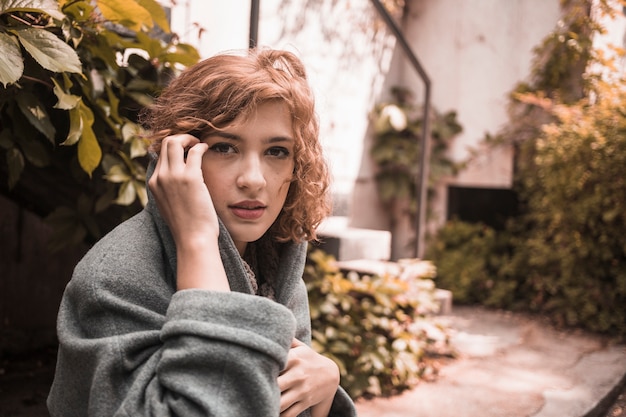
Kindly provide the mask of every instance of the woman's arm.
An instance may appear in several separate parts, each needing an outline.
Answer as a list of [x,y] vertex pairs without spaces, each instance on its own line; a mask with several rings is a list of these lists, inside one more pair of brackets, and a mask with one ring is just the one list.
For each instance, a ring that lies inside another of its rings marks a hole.
[[[60,310],[59,321],[59,357],[55,379],[49,398],[51,416],[136,416],[140,415],[239,416],[279,415],[280,393],[276,380],[285,363],[295,326],[293,315],[283,306],[264,298],[241,293],[194,290],[179,291],[172,296],[165,291],[155,291],[146,278],[136,277],[137,283],[125,283],[126,277],[120,277],[113,282],[111,276],[104,278],[97,274],[75,280],[68,289]],[[165,313],[158,304],[168,303],[168,297],[172,297]],[[107,257],[114,257],[117,253],[107,251]]]
[[190,134],[181,134],[168,137],[163,140],[160,155],[153,174],[148,183],[160,212],[169,227],[176,244],[177,254],[177,290],[195,288],[220,291],[230,291],[227,277],[220,257],[218,244],[219,228],[218,218],[202,175],[202,157],[209,147]]

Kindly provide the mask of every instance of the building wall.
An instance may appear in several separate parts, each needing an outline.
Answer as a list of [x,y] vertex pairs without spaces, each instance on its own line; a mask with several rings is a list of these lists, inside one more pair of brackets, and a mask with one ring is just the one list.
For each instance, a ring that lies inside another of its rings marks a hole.
[[[457,161],[469,161],[467,167],[455,178],[449,178],[439,187],[435,204],[435,224],[441,224],[446,215],[446,185],[489,188],[509,188],[512,182],[513,166],[512,148],[504,146],[489,150],[481,143],[487,134],[495,135],[508,120],[507,109],[508,95],[520,81],[527,80],[530,74],[533,50],[556,25],[561,12],[558,0],[410,0],[404,26],[409,41],[425,67],[432,81],[432,106],[439,111],[455,110],[464,131],[451,143],[450,156]],[[417,92],[422,90],[420,81],[405,61],[401,65],[401,81],[408,86],[416,86]]]
[[[554,28],[560,16],[559,0],[407,0],[406,14],[400,23],[409,43],[432,81],[432,107],[441,112],[455,110],[464,130],[452,144],[451,155],[457,162],[473,158],[459,177],[446,179],[438,188],[433,225],[441,224],[446,216],[446,189],[448,184],[459,186],[508,188],[512,180],[512,152],[510,148],[485,149],[481,143],[486,134],[496,134],[507,121],[507,96],[518,82],[529,76],[533,48]],[[395,47],[395,39],[377,16],[370,1],[337,2],[333,0],[265,0],[260,2],[259,45],[292,50],[305,61],[317,99],[323,142],[334,178],[333,190],[337,204],[337,214],[350,216],[350,226],[389,230],[389,215],[379,204],[374,178],[375,170],[368,153],[371,137],[368,115],[374,104],[386,98],[391,85],[401,85],[411,88],[419,99],[423,94],[423,84],[402,52]],[[249,25],[250,2],[245,0],[228,2],[178,1],[172,12],[173,31],[189,35],[184,40],[197,44],[205,57],[221,50],[246,48]],[[205,28],[201,38],[197,38],[197,27]],[[412,237],[406,234],[399,238],[408,242]],[[409,251],[397,256],[411,255]]]
[[[369,125],[368,114],[381,92],[389,69],[395,41],[375,12],[369,1],[339,2],[332,0],[262,0],[260,6],[258,46],[291,50],[305,62],[316,97],[323,145],[333,176],[332,188],[335,198],[336,214],[347,215],[350,211],[351,196],[361,165],[362,154],[366,153],[364,139]],[[234,0],[230,2],[183,0],[172,7],[172,31],[181,34],[181,39],[197,46],[204,58],[225,50],[248,48],[250,0]],[[199,27],[204,29],[198,38]],[[376,199],[376,195],[369,195],[370,199]]]

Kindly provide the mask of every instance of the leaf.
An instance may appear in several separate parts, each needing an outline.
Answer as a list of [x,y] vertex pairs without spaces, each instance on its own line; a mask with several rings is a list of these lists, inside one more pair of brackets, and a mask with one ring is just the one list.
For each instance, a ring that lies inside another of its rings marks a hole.
[[92,128],[94,116],[90,108],[81,101],[79,108],[83,126],[81,138],[78,142],[78,160],[81,167],[90,177],[99,164],[102,156],[102,151]]
[[0,131],[0,148],[6,150],[10,149],[14,146],[14,142],[12,136],[12,132],[10,129],[6,128],[1,130]]
[[70,125],[67,137],[65,141],[60,145],[69,146],[76,144],[80,138],[82,134],[83,123],[79,106],[70,109],[69,113],[70,119]]
[[135,201],[137,193],[136,193],[133,181],[129,181],[124,183],[120,186],[116,203],[120,205],[127,206],[131,204]]
[[16,34],[24,47],[42,67],[54,72],[63,72],[82,73],[82,65],[75,50],[52,33],[44,29],[28,28],[16,30],[11,32]]
[[53,230],[53,234],[49,242],[50,250],[57,251],[65,247],[78,244],[83,241],[87,234],[86,230],[80,219],[79,214],[74,210],[68,207],[60,206],[55,209],[52,213],[45,218],[45,222],[51,226]]
[[154,0],[137,0],[138,3],[149,12],[153,21],[166,33],[170,33],[171,31],[165,10],[161,4]]
[[130,157],[134,159],[134,158],[141,157],[147,155],[148,151],[148,143],[146,139],[139,137],[132,138],[130,152]]
[[148,199],[147,191],[146,189],[145,182],[135,181],[134,181],[136,192],[137,195],[140,200],[141,204],[145,207],[147,205]]
[[112,119],[118,123],[121,123],[122,121],[119,114],[119,104],[120,100],[111,87],[109,83],[105,84],[105,88],[110,106],[110,115]]
[[8,169],[8,181],[7,181],[9,189],[11,189],[15,186],[19,179],[23,171],[25,163],[24,162],[24,158],[22,154],[18,149],[14,147],[9,150],[6,154],[6,158]]
[[19,140],[19,144],[27,160],[32,164],[37,167],[44,167],[50,164],[50,151],[44,145],[41,141],[36,138],[28,136],[24,136]]
[[102,212],[110,206],[113,201],[115,197],[115,191],[113,187],[108,187],[106,192],[99,197],[96,202],[94,208],[95,213],[99,213]]
[[185,66],[189,66],[193,65],[198,62],[200,58],[199,54],[195,53],[179,52],[169,52],[164,54],[160,57],[160,61],[173,64],[177,63],[181,64]]
[[160,56],[164,48],[160,40],[152,37],[145,33],[139,32],[137,35],[137,40],[141,49],[145,50],[150,58],[155,58]]
[[53,90],[59,101],[53,106],[56,108],[65,110],[69,110],[75,108],[82,97],[66,93],[63,89],[58,83],[55,79],[52,79],[54,86]]
[[44,13],[58,20],[62,20],[66,17],[59,9],[59,3],[54,0],[3,0],[0,4],[0,14],[14,12],[27,12]]
[[24,68],[23,59],[17,39],[13,36],[0,32],[0,55],[2,58],[0,61],[0,81],[5,88],[7,84],[15,83],[22,75]]
[[150,12],[133,0],[97,0],[97,5],[105,19],[124,26],[136,32],[141,31],[143,24],[150,29],[153,25],[153,20],[150,14]]
[[16,96],[18,107],[32,125],[43,134],[44,134],[51,143],[54,143],[54,138],[56,130],[49,117],[45,109],[40,105],[36,96],[31,93],[23,91]]
[[131,178],[131,177],[122,165],[113,165],[108,171],[105,178],[109,181],[115,183],[119,183],[128,182]]

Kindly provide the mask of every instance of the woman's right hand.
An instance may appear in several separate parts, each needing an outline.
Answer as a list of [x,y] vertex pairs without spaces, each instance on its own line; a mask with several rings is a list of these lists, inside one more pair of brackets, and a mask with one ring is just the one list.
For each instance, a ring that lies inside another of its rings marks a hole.
[[202,143],[194,136],[187,134],[179,134],[167,137],[163,140],[160,154],[153,174],[149,181],[149,186],[155,198],[158,208],[170,228],[177,245],[181,245],[196,235],[203,236],[208,233],[217,236],[219,230],[216,212],[213,206],[209,192],[204,182],[201,169],[202,157],[208,148],[206,144]]
[[202,157],[209,147],[190,134],[179,134],[166,137],[162,142],[161,151],[153,174],[148,183],[160,212],[170,229],[177,248],[177,264],[178,288],[200,288],[220,290],[229,290],[228,284],[219,255],[217,240],[219,233],[219,221],[209,191],[204,182],[202,171]]

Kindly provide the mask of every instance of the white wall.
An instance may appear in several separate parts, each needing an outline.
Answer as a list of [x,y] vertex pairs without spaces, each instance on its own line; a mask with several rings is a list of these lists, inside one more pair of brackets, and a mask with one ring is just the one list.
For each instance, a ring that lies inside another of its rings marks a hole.
[[[368,125],[368,114],[381,90],[390,64],[395,39],[388,33],[368,0],[347,3],[330,0],[319,0],[305,11],[304,6],[308,1],[261,0],[258,46],[291,50],[301,58],[307,67],[310,80],[315,93],[321,128],[321,138],[333,176],[333,192],[338,198],[338,210],[347,211],[342,202],[349,202],[361,165],[361,159],[364,152],[364,139]],[[186,42],[196,45],[204,58],[223,50],[248,48],[250,0],[219,1],[215,0],[177,0],[172,12],[172,28]],[[198,25],[206,29],[198,40]],[[376,199],[376,195],[371,195],[369,199]]]
[[[250,0],[230,0],[226,1],[216,0],[169,0],[172,9],[171,20],[171,30],[180,36],[181,41],[196,46],[203,58],[211,56],[222,51],[236,49],[244,49],[248,48],[250,5]],[[164,0],[163,4],[168,5],[168,0]]]
[[[509,93],[513,91],[517,83],[529,79],[534,49],[556,25],[560,17],[559,0],[410,0],[404,28],[410,43],[432,81],[432,107],[442,113],[454,109],[464,130],[451,145],[450,156],[457,161],[469,161],[468,167],[456,177],[444,180],[437,190],[437,196],[432,203],[436,217],[431,220],[430,231],[443,223],[447,214],[447,184],[476,187],[511,188],[513,173],[513,151],[508,145],[489,150],[482,142],[486,134],[496,134],[508,121],[507,106]],[[401,63],[401,79],[406,86],[414,86],[420,98],[423,94],[422,83],[406,60]]]
[[[470,156],[469,148],[477,148],[486,133],[496,133],[507,120],[507,94],[513,90],[516,84],[529,76],[532,56],[532,51],[555,26],[560,16],[559,0],[412,0],[405,27],[406,33],[432,80],[432,105],[440,111],[456,110],[464,131],[452,145],[451,156],[456,160],[464,160]],[[455,180],[455,184],[510,187],[512,177],[510,152],[503,151],[493,155],[485,154]],[[408,85],[421,85],[412,70],[405,63],[402,78]]]
[[[301,57],[307,67],[316,96],[322,131],[322,139],[334,177],[333,191],[337,195],[347,197],[352,226],[387,229],[388,214],[380,207],[373,178],[374,172],[368,153],[370,140],[368,114],[375,103],[386,97],[390,86],[399,84],[412,88],[418,98],[423,97],[423,84],[400,49],[394,51],[395,40],[378,17],[369,0],[338,2],[334,0],[262,0],[259,27],[259,45],[292,50]],[[464,131],[452,145],[451,156],[458,161],[470,156],[470,148],[479,149],[477,156],[461,174],[448,182],[457,185],[488,187],[510,187],[512,178],[512,151],[506,147],[488,151],[479,147],[486,133],[496,134],[507,121],[507,96],[518,82],[529,76],[533,48],[554,28],[560,16],[559,0],[408,0],[408,13],[403,20],[403,32],[432,81],[432,106],[440,112],[456,110]],[[223,50],[248,48],[250,0],[178,0],[172,15],[173,30],[182,35],[183,40],[197,45],[204,57]],[[440,191],[436,207],[440,222],[445,218],[446,194]],[[195,22],[206,30],[198,41]]]

